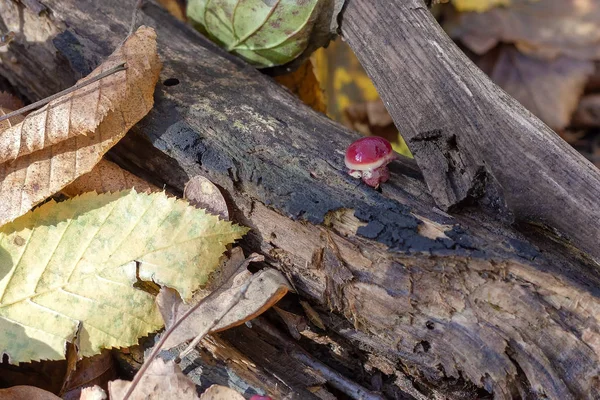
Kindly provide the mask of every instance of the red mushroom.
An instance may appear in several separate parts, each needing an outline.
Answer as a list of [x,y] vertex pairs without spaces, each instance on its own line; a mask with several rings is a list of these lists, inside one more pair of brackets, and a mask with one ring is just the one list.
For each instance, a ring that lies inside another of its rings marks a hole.
[[355,178],[361,178],[366,184],[375,188],[382,182],[386,182],[389,178],[389,172],[387,168],[387,164],[396,158],[391,145],[386,139],[375,136],[369,136],[357,140],[350,145],[347,150],[345,156],[345,164],[349,169],[348,173]]

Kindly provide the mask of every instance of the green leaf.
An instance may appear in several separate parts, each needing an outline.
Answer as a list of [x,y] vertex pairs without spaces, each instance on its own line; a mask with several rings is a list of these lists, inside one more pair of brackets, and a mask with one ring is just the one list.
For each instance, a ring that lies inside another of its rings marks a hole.
[[199,25],[199,29],[211,39],[229,51],[243,58],[250,63],[258,67],[267,67],[285,64],[300,55],[307,47],[311,33],[323,4],[331,2],[327,0],[189,0],[187,10],[188,17]]
[[217,267],[225,246],[245,234],[247,229],[219,219],[174,198],[168,198],[164,193],[138,194],[134,190],[110,194],[89,193],[61,203],[50,202],[0,228],[0,354],[7,353],[12,363],[44,359],[63,359],[67,341],[72,341],[76,334],[81,355],[88,356],[99,353],[101,348],[129,346],[137,342],[138,338],[158,329],[163,325],[152,295],[132,287],[137,279],[150,280],[175,289],[186,299],[190,299],[194,290],[206,282],[211,272]]

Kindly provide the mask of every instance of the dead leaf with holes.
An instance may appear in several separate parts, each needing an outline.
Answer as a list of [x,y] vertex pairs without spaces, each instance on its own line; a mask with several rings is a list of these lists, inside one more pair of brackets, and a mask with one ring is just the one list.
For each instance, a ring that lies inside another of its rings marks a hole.
[[41,109],[30,114],[20,123],[9,127],[0,133],[0,199],[0,226],[27,212],[35,205],[60,190],[80,176],[92,170],[105,152],[124,136],[131,127],[147,114],[153,105],[153,94],[161,67],[156,48],[156,32],[151,28],[142,26],[132,35],[110,56],[84,80],[92,78],[125,62],[128,68],[68,94],[60,97]]

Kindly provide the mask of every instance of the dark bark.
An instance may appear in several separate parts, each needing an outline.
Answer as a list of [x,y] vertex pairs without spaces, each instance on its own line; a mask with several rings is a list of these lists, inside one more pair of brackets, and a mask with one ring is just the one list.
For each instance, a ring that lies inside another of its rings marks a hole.
[[[158,84],[154,109],[113,150],[110,156],[124,167],[178,194],[189,177],[202,173],[222,188],[233,209],[232,218],[253,229],[242,245],[266,255],[269,263],[285,272],[300,295],[314,304],[326,329],[319,340],[339,340],[341,351],[361,353],[366,369],[382,371],[392,381],[412,381],[411,390],[430,396],[441,394],[454,398],[475,398],[488,391],[499,397],[593,398],[600,395],[598,386],[600,331],[598,321],[600,277],[595,263],[577,248],[535,226],[524,226],[520,232],[477,208],[463,208],[460,214],[449,215],[437,209],[415,164],[405,158],[391,164],[392,176],[379,193],[346,175],[343,165],[343,150],[358,136],[306,107],[274,81],[224,52],[150,3],[141,11],[143,23],[157,29],[160,55],[165,65],[160,80],[178,79],[177,85]],[[38,16],[18,3],[0,2],[0,14],[5,25],[20,35],[7,53],[1,53],[0,71],[35,100],[73,83],[74,77],[84,76],[123,40],[129,29],[132,3],[114,0],[106,1],[42,0],[48,11]],[[408,85],[415,107],[416,121],[436,121],[436,99],[430,90]],[[255,362],[263,363],[247,340],[230,333],[226,340]],[[453,122],[454,131],[463,122],[467,131],[484,123],[475,118],[492,118],[493,110]],[[545,128],[525,113],[519,119],[525,127]],[[502,113],[513,101],[500,94],[498,112]],[[318,352],[302,339],[299,343],[318,359]],[[418,81],[418,71],[406,71],[408,82]],[[53,33],[42,40],[31,35],[37,31]],[[486,82],[469,89],[473,94],[488,87]],[[456,186],[468,191],[464,179],[457,177]],[[572,181],[579,185],[585,179],[576,174]],[[450,98],[461,104],[462,97],[449,93]],[[474,178],[470,159],[463,159]],[[428,99],[432,109],[420,109]],[[465,146],[457,134],[459,150]],[[471,69],[460,74],[465,81]],[[346,16],[353,16],[350,2]],[[486,177],[497,170],[485,169]],[[568,205],[560,213],[572,212]]]

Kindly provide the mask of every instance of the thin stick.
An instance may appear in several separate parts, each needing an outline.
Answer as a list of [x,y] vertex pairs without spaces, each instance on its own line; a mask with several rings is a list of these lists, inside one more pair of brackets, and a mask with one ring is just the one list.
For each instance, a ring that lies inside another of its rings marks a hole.
[[205,335],[221,321],[240,301],[245,295],[252,280],[253,276],[250,277],[250,278],[231,299],[229,303],[223,312],[211,322],[211,323],[204,331],[197,335],[197,336],[184,350],[179,353],[178,359],[180,360],[189,354]]
[[101,73],[86,81],[75,85],[58,93],[19,109],[2,116],[0,116],[0,121],[2,121],[10,118],[41,107],[58,98],[87,86],[115,73],[126,70],[128,68],[124,62],[114,67]]
[[[129,387],[122,400],[128,400],[152,362],[158,355],[166,341],[179,325],[201,305],[212,297],[209,295],[196,305],[184,313],[171,327],[166,330],[161,338],[134,377]],[[194,340],[177,358],[180,359],[182,354],[187,351],[189,354],[189,349],[193,348],[192,343],[195,345],[213,328],[220,322],[227,313],[237,305],[246,292],[254,277],[253,274],[248,280],[240,289],[232,299],[224,311],[208,325],[208,327],[202,332]],[[253,254],[244,262],[248,262],[255,255]],[[226,280],[222,286],[226,284]],[[213,293],[217,292],[216,289]]]
[[130,37],[132,35],[136,28],[139,11],[142,7],[144,2],[144,0],[137,0],[136,4],[135,5],[130,24],[130,29],[128,33],[127,37]]

